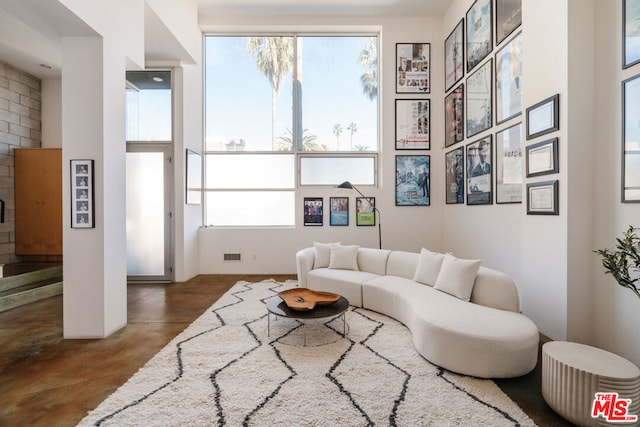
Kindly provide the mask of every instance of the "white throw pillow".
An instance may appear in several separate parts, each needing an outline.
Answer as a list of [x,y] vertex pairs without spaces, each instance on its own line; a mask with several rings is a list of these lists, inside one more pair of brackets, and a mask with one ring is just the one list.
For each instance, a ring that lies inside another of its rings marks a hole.
[[469,301],[472,293],[473,287],[479,268],[481,260],[466,260],[457,258],[449,254],[445,254],[439,275],[436,281],[434,288],[450,294],[459,298],[465,301]]
[[420,254],[415,274],[413,280],[430,286],[434,286],[438,278],[445,255],[441,253],[432,252],[422,247]]
[[314,264],[313,268],[326,268],[329,266],[330,258],[330,253],[331,247],[340,245],[340,242],[334,243],[324,243],[314,242],[315,254]]
[[359,270],[357,260],[359,246],[355,245],[349,246],[335,246],[330,249],[330,257],[329,268],[332,269]]

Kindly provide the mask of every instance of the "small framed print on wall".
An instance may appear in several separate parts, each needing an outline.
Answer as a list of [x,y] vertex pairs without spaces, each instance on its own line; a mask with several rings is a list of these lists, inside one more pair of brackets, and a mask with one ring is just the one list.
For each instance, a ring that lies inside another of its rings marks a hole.
[[450,94],[445,97],[445,147],[448,147],[464,139],[464,85],[460,84],[457,88],[453,90]]
[[527,184],[527,214],[532,215],[559,215],[559,207],[558,180],[554,180],[548,181]]
[[517,203],[522,203],[522,184],[523,180],[522,173],[522,123],[518,123],[496,133],[495,147],[496,147],[496,204]]
[[472,74],[467,77],[466,82],[466,130],[468,138],[473,136],[487,129],[491,128],[492,124],[492,59],[489,59]]
[[395,116],[396,126],[395,130],[396,150],[430,150],[430,99],[395,99]]
[[527,133],[526,140],[531,139],[554,131],[559,130],[559,94],[556,94],[526,109],[527,127]]
[[467,192],[466,190],[467,205],[485,205],[493,203],[492,169],[491,165],[492,159],[492,135],[466,145],[466,172]]
[[492,4],[493,0],[476,0],[466,14],[466,28],[467,44],[466,52],[467,58],[467,72],[471,71],[478,64],[492,51]]
[[396,93],[430,93],[430,43],[396,43]]
[[500,44],[505,39],[522,24],[522,0],[496,0],[496,9],[495,13],[496,17],[496,45]]
[[446,204],[460,204],[464,203],[464,147],[459,147],[445,154],[445,182]]
[[356,197],[356,226],[372,226],[376,225],[375,210],[375,197]]
[[330,226],[349,226],[349,197],[330,197]]
[[464,76],[464,69],[463,65],[464,61],[464,21],[462,18],[445,41],[444,47],[445,55],[445,91],[447,91],[457,83]]
[[526,147],[526,177],[532,177],[560,172],[559,171],[558,156],[558,138],[554,138],[533,144]]
[[95,228],[94,200],[94,160],[70,160],[71,170],[71,228]]
[[304,226],[323,226],[323,197],[304,197]]
[[430,155],[396,155],[396,206],[430,206]]

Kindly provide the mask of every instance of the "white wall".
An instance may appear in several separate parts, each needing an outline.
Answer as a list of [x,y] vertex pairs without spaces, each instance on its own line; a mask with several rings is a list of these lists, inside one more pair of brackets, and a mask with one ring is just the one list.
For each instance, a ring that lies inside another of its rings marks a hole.
[[61,101],[62,83],[61,79],[55,79],[51,78],[41,80],[42,102],[42,148],[62,148],[62,109]]
[[[304,17],[249,17],[242,19],[220,19],[201,17],[200,24],[204,31],[247,30],[275,28],[300,29],[311,26],[321,29],[341,29],[362,26],[369,30],[373,28],[381,30],[381,79],[383,91],[379,94],[382,121],[381,126],[381,149],[379,166],[382,170],[380,188],[366,187],[359,188],[365,195],[375,197],[377,206],[381,212],[382,243],[384,248],[418,251],[423,245],[437,251],[442,249],[442,211],[440,207],[444,196],[444,182],[443,153],[439,147],[443,138],[442,123],[444,119],[441,105],[443,97],[442,31],[440,18],[420,17],[397,17],[383,18],[361,17],[327,17],[312,19]],[[305,196],[324,197],[326,203],[331,196],[348,196],[353,201],[356,195],[353,191],[330,188],[305,188],[296,190],[296,227],[288,229],[240,229],[210,228],[200,230],[200,273],[295,273],[295,251],[312,245],[314,241],[338,241],[372,247],[378,247],[377,227],[357,227],[353,218],[353,211],[349,227],[330,227],[326,218],[324,227],[305,227],[301,224],[302,212],[302,201]],[[409,42],[431,42],[431,93],[425,97],[431,99],[431,127],[432,149],[428,151],[399,152],[395,150],[394,135],[395,98],[412,98],[405,94],[395,94],[395,44]],[[431,156],[431,207],[395,207],[395,154],[427,154]],[[244,253],[242,263],[223,262],[223,253]]]

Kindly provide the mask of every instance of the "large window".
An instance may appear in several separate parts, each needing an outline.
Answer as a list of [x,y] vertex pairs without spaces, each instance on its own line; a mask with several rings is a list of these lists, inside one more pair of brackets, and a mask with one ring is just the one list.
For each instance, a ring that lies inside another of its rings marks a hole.
[[172,108],[171,71],[156,71],[130,71],[126,73],[126,141],[172,141]]
[[377,36],[330,35],[211,36],[205,37],[205,192],[206,224],[220,226],[289,226],[295,223],[295,187],[309,185],[336,185],[346,180],[363,185],[375,185],[378,154],[378,91]]

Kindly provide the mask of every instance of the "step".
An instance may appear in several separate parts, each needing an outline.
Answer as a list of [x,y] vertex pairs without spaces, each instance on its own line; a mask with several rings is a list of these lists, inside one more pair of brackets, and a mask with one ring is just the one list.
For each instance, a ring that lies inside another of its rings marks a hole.
[[36,283],[32,283],[0,292],[0,312],[2,312],[31,303],[54,296],[62,294],[63,290],[63,282],[60,280],[46,280]]
[[[39,282],[55,278],[61,279],[62,275],[62,265],[58,264],[50,266],[44,266],[37,269],[31,270],[32,266],[5,265],[5,277],[0,278],[0,292],[21,287],[31,283]],[[16,273],[12,275],[7,275],[8,272]]]

